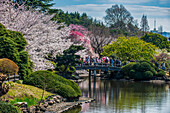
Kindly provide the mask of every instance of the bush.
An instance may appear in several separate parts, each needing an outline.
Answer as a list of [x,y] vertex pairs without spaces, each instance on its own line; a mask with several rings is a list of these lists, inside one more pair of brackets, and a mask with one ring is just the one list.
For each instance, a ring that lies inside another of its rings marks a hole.
[[157,72],[156,71],[152,66],[150,71],[153,73],[153,76],[156,76]]
[[129,76],[130,71],[134,65],[136,63],[130,63],[122,67],[120,73],[121,71],[121,75],[122,74],[125,76]]
[[130,69],[129,77],[133,79],[136,73],[136,71],[132,69],[131,71]]
[[141,63],[138,62],[134,64],[132,68],[133,69],[137,71],[141,71]]
[[42,70],[41,71],[37,71],[32,73],[32,74],[29,75],[24,78],[24,83],[25,83],[36,86],[36,87],[43,88],[46,83],[47,85],[53,82],[54,80],[53,81],[53,76],[52,72],[48,71]]
[[1,60],[0,58],[0,71],[4,74],[17,74],[19,69],[17,65],[12,61],[6,58],[2,58]]
[[150,64],[146,62],[142,62],[140,65],[139,69],[137,69],[143,72],[151,70],[151,68]]
[[153,77],[153,73],[150,71],[141,72],[137,71],[134,76],[134,79],[137,80],[147,80],[152,78]]
[[19,110],[20,109],[16,107],[11,104],[0,101],[0,112],[3,113],[23,113]]
[[122,67],[121,69],[121,73],[125,75],[123,76],[127,76],[132,79],[137,80],[146,80],[150,79],[154,76],[155,76],[157,72],[156,73],[155,66],[155,65],[148,61],[144,60],[138,62],[136,63],[131,64],[133,63],[131,63],[127,65]]
[[29,52],[24,51],[25,48],[27,44],[26,40],[20,32],[19,32],[8,30],[1,24],[0,25],[0,58],[7,58],[13,61],[17,64],[19,68],[19,72],[18,73],[22,78],[23,80],[23,76],[25,76],[29,74],[31,74],[32,70],[33,64],[30,60],[28,53]]
[[59,94],[60,95],[65,98],[78,97],[78,96],[75,90],[70,86],[58,81],[53,82],[51,85],[50,84],[47,88],[50,92]]
[[158,77],[162,77],[166,75],[166,73],[162,70],[160,69],[158,73],[157,74]]
[[148,71],[144,72],[144,76],[143,74],[144,78],[145,79],[151,79],[153,77],[153,73],[151,71]]
[[44,87],[44,82],[45,84],[46,90],[52,92],[59,94],[64,97],[66,98],[73,97],[78,97],[82,95],[81,90],[80,90],[78,85],[74,82],[66,79],[61,76],[60,76],[49,71],[37,71],[33,73],[26,77],[25,76],[24,82],[28,84],[33,85],[37,87],[42,88]]
[[137,71],[133,77],[135,80],[143,80],[144,78],[143,73],[138,71]]
[[78,84],[70,80],[68,80],[64,78],[63,77],[56,74],[54,74],[54,79],[60,82],[70,86],[74,89],[79,96],[83,95],[82,94],[80,89],[78,85],[76,85]]

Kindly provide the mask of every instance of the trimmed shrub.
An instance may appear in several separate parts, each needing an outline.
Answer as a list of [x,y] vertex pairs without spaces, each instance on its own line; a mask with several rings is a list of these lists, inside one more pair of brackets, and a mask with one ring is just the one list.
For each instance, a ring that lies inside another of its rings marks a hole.
[[166,75],[166,73],[161,69],[160,69],[157,74],[158,77],[162,77]]
[[152,66],[150,71],[153,73],[153,76],[156,76],[157,72],[156,71]]
[[54,82],[53,77],[53,76],[52,72],[43,70],[39,71],[34,72],[28,76],[24,78],[24,83],[26,83],[30,85],[33,85],[40,88],[46,87],[43,85],[48,85],[53,82]]
[[145,62],[149,64],[150,64],[151,68],[152,66],[157,72],[158,69],[155,64],[154,64],[147,60],[141,60],[138,62],[143,63],[141,62]]
[[151,68],[150,64],[146,62],[142,62],[140,65],[139,69],[137,69],[143,72],[151,70]]
[[129,77],[133,79],[136,73],[136,71],[132,69],[131,71],[130,69]]
[[48,89],[48,90],[53,93],[56,93],[62,96],[62,97],[67,98],[78,97],[78,96],[75,90],[70,86],[58,81],[56,81],[54,82],[46,88]]
[[60,82],[70,86],[74,89],[79,96],[83,95],[82,94],[80,89],[78,85],[76,85],[78,84],[70,80],[68,80],[64,78],[63,77],[56,74],[52,74],[54,75],[54,79]]
[[19,110],[20,109],[16,107],[11,104],[0,101],[0,112],[3,113],[23,113]]
[[143,60],[141,61],[140,61],[136,63],[130,64],[122,67],[121,69],[121,73],[125,75],[123,76],[127,76],[132,79],[137,80],[146,80],[150,79],[154,76],[158,74],[155,73],[157,73],[155,69],[155,65],[148,61]]
[[144,76],[143,74],[144,78],[145,79],[151,79],[153,77],[153,73],[151,71],[148,71],[144,72]]
[[134,64],[132,68],[133,69],[137,71],[141,71],[141,63],[138,62]]
[[4,59],[0,59],[0,71],[4,74],[17,74],[19,69],[18,67],[13,61],[6,58],[2,58]]
[[121,71],[121,74],[125,76],[129,76],[130,71],[134,65],[136,63],[130,63],[122,67],[120,73]]
[[67,98],[74,97],[78,97],[82,95],[81,90],[80,90],[78,85],[74,82],[66,79],[61,76],[60,76],[49,71],[45,71],[41,70],[42,71],[37,71],[33,73],[26,77],[25,76],[24,82],[27,84],[33,85],[40,88],[44,88],[45,87],[47,91],[48,91],[59,94],[64,97]]
[[133,78],[136,80],[143,80],[144,78],[143,73],[138,71],[137,71],[134,76]]

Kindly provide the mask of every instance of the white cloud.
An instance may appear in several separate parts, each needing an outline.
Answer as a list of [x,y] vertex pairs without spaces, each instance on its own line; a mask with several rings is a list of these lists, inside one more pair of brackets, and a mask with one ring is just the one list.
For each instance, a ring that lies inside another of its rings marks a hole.
[[150,16],[148,17],[163,18],[168,18],[169,17],[170,19],[170,12],[169,14],[170,8],[159,7],[153,6],[149,6],[135,5],[125,5],[126,8],[128,8],[126,9],[132,13],[132,15],[139,17],[137,16],[141,15],[142,16],[144,14]]
[[125,4],[130,3],[134,3],[132,4],[141,3],[146,3],[154,0],[100,0],[100,2],[105,3],[120,3],[118,4],[123,3],[127,3]]
[[[135,19],[138,19],[139,24],[140,22],[140,20],[143,14],[147,15],[149,23],[151,29],[153,29],[153,22],[156,17],[157,22],[157,26],[158,26],[162,25],[165,31],[169,31],[170,33],[170,8],[158,7],[154,6],[150,6],[134,5],[124,5],[126,9],[130,12]],[[105,10],[115,4],[100,4],[102,5],[94,4],[87,4],[85,5],[76,5],[61,7],[57,7],[55,8],[59,8],[65,11],[73,12],[77,11],[81,13],[85,12],[90,16],[100,20],[103,20],[103,17],[106,15]]]

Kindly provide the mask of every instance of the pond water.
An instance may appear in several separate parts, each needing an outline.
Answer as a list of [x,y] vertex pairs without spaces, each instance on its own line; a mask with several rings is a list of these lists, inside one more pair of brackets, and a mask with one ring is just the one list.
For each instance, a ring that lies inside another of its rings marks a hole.
[[170,113],[170,91],[169,89],[170,85],[168,84],[163,84],[144,82],[128,82],[109,80],[100,80],[100,78],[95,78],[97,79],[91,79],[91,82],[89,82],[89,79],[79,84],[79,86],[81,90],[84,97],[89,97],[94,98],[97,100],[91,103],[82,104],[82,106],[80,106],[67,112],[68,113]]

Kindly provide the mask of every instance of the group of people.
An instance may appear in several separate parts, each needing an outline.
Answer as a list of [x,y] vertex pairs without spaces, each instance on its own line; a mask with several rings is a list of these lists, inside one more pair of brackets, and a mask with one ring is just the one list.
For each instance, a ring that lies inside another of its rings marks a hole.
[[121,65],[121,60],[118,59],[118,58],[115,60],[111,58],[105,57],[101,58],[95,57],[96,58],[92,57],[86,57],[84,61],[83,59],[83,64],[86,65],[86,64],[91,65],[101,65],[99,64],[109,65],[113,67],[113,66],[117,66],[120,67]]
[[[113,66],[122,67],[120,66],[125,65],[129,63],[130,62],[136,62],[132,60],[133,61],[126,61],[126,59],[122,65],[121,60],[120,61],[118,57],[116,60],[111,58],[105,57],[101,58],[95,57],[90,57],[92,56],[89,57],[84,58],[86,59],[81,58],[81,59],[83,63],[83,65],[98,65],[103,64],[101,65],[105,64],[103,65],[109,65],[113,67]],[[161,65],[161,68],[166,71],[165,63],[164,61]],[[160,69],[159,65],[158,61],[157,63],[156,61],[155,64],[159,70],[159,67]]]

